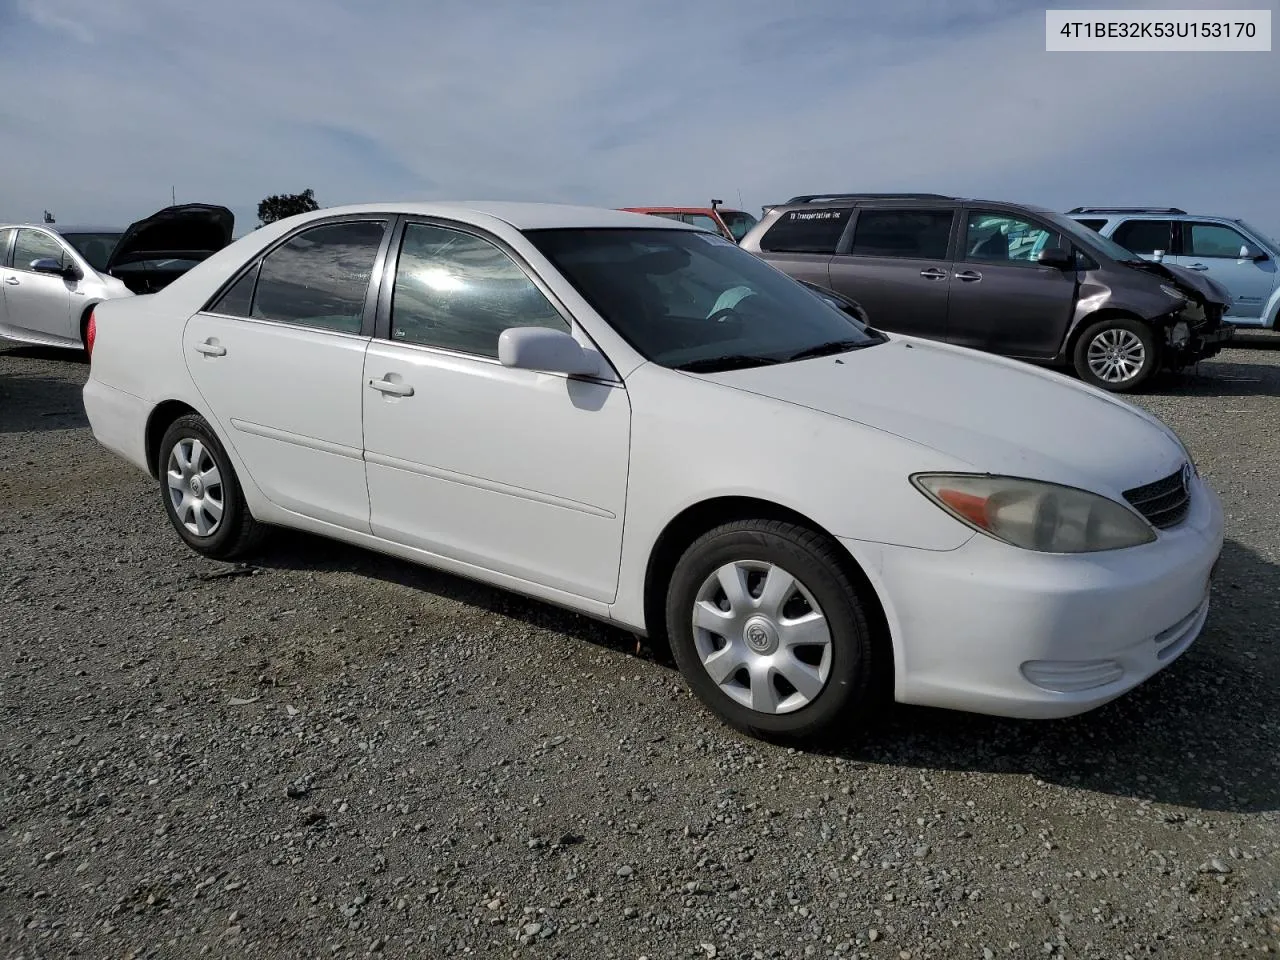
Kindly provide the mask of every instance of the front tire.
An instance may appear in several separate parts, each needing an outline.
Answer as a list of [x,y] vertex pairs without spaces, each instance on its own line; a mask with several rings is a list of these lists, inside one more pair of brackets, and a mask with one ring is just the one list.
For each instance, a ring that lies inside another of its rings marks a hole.
[[265,529],[251,515],[229,458],[207,421],[199,415],[191,414],[177,418],[167,429],[161,441],[158,464],[164,505],[170,521],[181,538],[196,552],[212,559],[227,561],[237,559],[251,553],[261,541]]
[[707,706],[734,727],[760,738],[787,740],[814,739],[854,725],[874,704],[881,664],[858,592],[843,568],[838,547],[827,538],[798,525],[779,521],[749,520],[725,524],[703,535],[686,550],[674,569],[667,595],[666,622],[673,655],[690,688]]
[[1160,363],[1160,348],[1152,328],[1138,320],[1127,317],[1114,317],[1094,323],[1083,332],[1076,343],[1073,358],[1076,374],[1085,382],[1111,392],[1127,392],[1137,389],[1153,375]]

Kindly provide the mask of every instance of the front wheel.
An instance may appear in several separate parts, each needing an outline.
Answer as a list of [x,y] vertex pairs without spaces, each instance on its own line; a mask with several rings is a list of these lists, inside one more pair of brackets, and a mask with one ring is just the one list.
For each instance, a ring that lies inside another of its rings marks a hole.
[[668,590],[666,620],[673,654],[684,677],[699,698],[730,724],[754,736],[782,739],[816,738],[842,727],[849,728],[873,706],[881,664],[858,592],[845,572],[836,546],[826,538],[797,525],[777,521],[749,520],[726,524],[707,533],[690,546],[675,567]]
[[250,553],[260,542],[264,528],[251,515],[229,458],[209,424],[199,414],[181,416],[168,428],[161,441],[159,467],[164,507],[172,525],[186,544],[201,555],[218,560],[233,560]]
[[1124,392],[1136,389],[1148,380],[1156,370],[1160,361],[1159,348],[1154,332],[1151,327],[1133,318],[1117,317],[1100,321],[1088,327],[1078,339],[1074,352],[1074,367],[1079,377],[1087,383],[1112,392]]

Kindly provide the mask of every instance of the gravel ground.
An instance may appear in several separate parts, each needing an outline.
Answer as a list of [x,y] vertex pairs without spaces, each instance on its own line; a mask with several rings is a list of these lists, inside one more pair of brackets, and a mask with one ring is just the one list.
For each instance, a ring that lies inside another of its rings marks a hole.
[[79,398],[87,367],[70,354],[0,347],[0,955],[17,958],[448,956],[615,958],[1210,958],[1280,952],[1280,537],[1275,487],[1280,461],[1280,338],[1263,334],[1138,399],[1180,431],[1227,505],[1229,539],[1206,633],[1176,665],[1121,701],[1074,721],[1021,722],[897,707],[866,736],[826,754],[771,747],[734,734],[702,711],[674,672],[614,629],[450,577],[315,538],[280,533],[254,568],[223,567],[192,555],[170,530],[152,482],[93,443]]

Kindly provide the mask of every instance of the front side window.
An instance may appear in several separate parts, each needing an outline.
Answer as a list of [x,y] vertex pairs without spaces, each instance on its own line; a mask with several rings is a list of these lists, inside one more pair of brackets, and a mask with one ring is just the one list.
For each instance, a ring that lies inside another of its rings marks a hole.
[[1130,219],[1119,225],[1113,233],[1113,239],[1125,249],[1141,255],[1151,255],[1158,249],[1169,253],[1172,249],[1172,234],[1173,222],[1169,220],[1156,220]]
[[793,210],[782,214],[759,240],[762,252],[789,253],[834,254],[851,214],[851,209],[826,209],[816,210]]
[[1056,232],[1022,219],[995,212],[971,211],[967,217],[964,247],[966,260],[997,263],[1008,262],[1035,263],[1040,252],[1047,248],[1057,248],[1062,246],[1061,238]]
[[245,316],[353,334],[360,334],[372,270],[386,227],[385,221],[357,221],[325,224],[302,231],[272,251],[257,266],[247,271],[220,299],[211,311],[234,316]]
[[862,209],[855,226],[851,254],[857,256],[937,260],[946,258],[953,219],[953,211],[873,209]]
[[1185,251],[1187,255],[1196,257],[1237,259],[1249,256],[1252,248],[1248,241],[1234,229],[1220,224],[1204,223],[1184,224]]
[[1077,222],[1090,229],[1096,231],[1100,231],[1107,223],[1107,219],[1083,219],[1077,218]]
[[701,229],[719,234],[721,230],[718,222],[709,216],[701,214],[685,214],[682,218],[684,222]]
[[30,271],[32,262],[43,259],[51,259],[56,261],[62,266],[66,265],[67,259],[65,250],[57,240],[43,231],[30,229],[18,229],[13,256],[14,269]]
[[64,234],[63,238],[69,242],[94,270],[101,271],[105,270],[110,257],[121,238],[122,233],[86,233]]
[[671,229],[583,229],[528,230],[525,234],[605,320],[645,358],[666,367],[705,372],[792,361],[874,345],[882,340],[824,298],[724,237]]
[[726,225],[735,241],[740,242],[745,236],[758,222],[757,218],[748,213],[740,211],[728,211],[720,210],[719,215]]
[[412,222],[405,227],[392,297],[390,334],[393,341],[436,347],[496,359],[500,334],[508,328],[526,326],[544,327],[568,332],[571,327],[517,263],[495,244],[464,231]]

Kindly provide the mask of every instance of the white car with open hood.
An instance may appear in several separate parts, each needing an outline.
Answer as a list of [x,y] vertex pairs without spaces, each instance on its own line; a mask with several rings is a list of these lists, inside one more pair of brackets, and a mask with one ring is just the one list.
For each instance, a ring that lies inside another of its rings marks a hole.
[[878,333],[731,242],[689,227],[623,212],[538,204],[444,203],[336,207],[278,222],[234,242],[154,295],[100,304],[84,402],[97,440],[158,478],[164,508],[177,532],[196,552],[224,560],[248,554],[268,524],[299,528],[491,583],[668,640],[688,684],[722,718],[757,735],[793,737],[852,729],[887,693],[904,702],[1021,717],[1062,717],[1098,707],[1151,676],[1190,647],[1207,618],[1211,572],[1223,543],[1223,510],[1174,432],[1126,402],[1053,373],[935,342]]
[[235,217],[226,207],[203,204],[185,204],[168,207],[123,229],[100,226],[65,226],[55,223],[0,225],[0,337],[25,343],[77,349],[87,346],[91,335],[88,320],[94,306],[104,300],[154,292],[230,242]]

